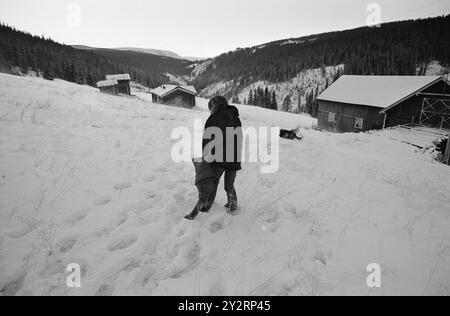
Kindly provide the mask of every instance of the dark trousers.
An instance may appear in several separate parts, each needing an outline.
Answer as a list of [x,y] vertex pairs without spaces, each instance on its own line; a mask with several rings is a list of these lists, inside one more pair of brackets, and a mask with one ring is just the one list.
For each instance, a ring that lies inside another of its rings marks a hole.
[[237,196],[234,184],[237,175],[237,171],[230,171],[214,166],[215,169],[218,176],[217,180],[214,184],[213,182],[201,185],[198,186],[199,196],[199,200],[197,204],[197,209],[203,212],[207,212],[211,209],[216,197],[219,184],[221,177],[225,175],[224,183],[224,187],[227,194],[228,199],[228,203],[233,203],[237,205]]
[[237,202],[237,195],[234,184],[238,172],[234,171],[225,170],[219,167],[215,167],[217,172],[219,181],[217,183],[211,195],[209,200],[211,207],[215,200],[220,180],[221,179],[223,175],[225,175],[224,184],[224,188],[227,194],[228,200],[228,202],[233,201]]

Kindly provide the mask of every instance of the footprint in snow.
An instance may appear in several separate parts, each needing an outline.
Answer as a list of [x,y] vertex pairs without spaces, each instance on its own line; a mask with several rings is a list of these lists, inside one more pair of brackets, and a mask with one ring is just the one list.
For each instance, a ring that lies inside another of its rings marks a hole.
[[34,227],[30,225],[25,225],[23,226],[18,228],[11,231],[7,234],[9,238],[14,239],[20,239],[24,237],[35,230],[35,227]]
[[124,224],[128,220],[128,216],[125,214],[123,214],[118,217],[117,218],[112,220],[101,229],[93,234],[92,236],[95,237],[99,237],[107,235],[111,233],[118,228]]
[[156,177],[156,175],[150,175],[143,178],[143,180],[144,182],[149,183],[155,181]]
[[67,237],[59,242],[58,245],[59,249],[61,253],[65,253],[69,252],[73,249],[77,242],[77,240],[79,236],[77,235],[75,236],[73,236]]
[[129,183],[121,183],[114,185],[114,189],[118,191],[127,189],[132,187],[133,186]]
[[0,295],[3,296],[14,296],[22,289],[24,282],[25,277],[26,275],[25,274],[21,274],[18,278],[6,284],[0,291]]
[[65,223],[73,225],[82,221],[87,217],[90,212],[91,212],[92,208],[88,208],[76,212],[72,214],[68,217],[66,218]]
[[103,196],[99,198],[95,199],[93,203],[95,206],[102,206],[107,204],[111,202],[111,197],[109,196]]
[[39,272],[39,276],[45,279],[49,279],[53,276],[64,273],[65,269],[63,265],[62,261],[52,257],[49,257],[46,261],[46,262],[43,269]]
[[137,218],[134,223],[138,226],[145,226],[152,225],[158,223],[162,219],[162,215],[164,215],[160,212],[154,211],[153,212],[149,212],[142,215]]
[[133,245],[138,240],[137,235],[133,234],[129,235],[123,236],[111,242],[110,243],[107,248],[110,251],[117,251],[126,249]]
[[224,229],[224,220],[222,219],[220,220],[215,222],[210,225],[209,231],[213,234],[215,234],[220,231]]
[[176,236],[179,238],[181,238],[185,236],[186,236],[186,235],[188,231],[187,227],[185,226],[183,227],[176,232]]
[[179,279],[183,277],[183,276],[196,268],[200,262],[200,246],[196,243],[192,245],[188,248],[183,250],[187,250],[186,251],[183,255],[182,264],[174,269],[169,275],[169,278],[174,279]]
[[265,187],[269,189],[272,189],[276,183],[276,181],[274,179],[270,178],[267,176],[259,176],[259,180],[261,184]]
[[138,203],[134,205],[131,205],[127,207],[125,207],[124,212],[133,212],[137,214],[142,213],[155,207],[155,202],[150,199],[151,200],[145,200]]
[[113,286],[105,284],[99,288],[95,294],[95,296],[112,296],[114,291],[114,290]]

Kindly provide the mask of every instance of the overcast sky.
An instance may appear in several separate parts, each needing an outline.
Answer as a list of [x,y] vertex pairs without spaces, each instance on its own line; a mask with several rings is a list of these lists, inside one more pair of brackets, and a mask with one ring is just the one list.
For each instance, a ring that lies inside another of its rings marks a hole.
[[450,0],[310,0],[121,0],[0,0],[0,21],[34,34],[48,36],[57,41],[69,44],[81,44],[98,47],[135,47],[171,50],[183,56],[210,57],[241,47],[248,47],[276,40],[356,27],[366,25],[368,17],[376,15],[376,11],[367,12],[368,4],[378,3],[382,22],[441,15],[450,13]]

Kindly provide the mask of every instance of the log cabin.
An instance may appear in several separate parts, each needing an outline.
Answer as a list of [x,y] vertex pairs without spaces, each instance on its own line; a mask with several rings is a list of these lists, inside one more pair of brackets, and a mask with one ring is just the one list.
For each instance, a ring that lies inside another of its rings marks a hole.
[[131,86],[130,88],[131,76],[128,74],[117,74],[115,75],[107,75],[105,79],[110,80],[117,81],[117,88],[118,94],[122,94],[131,95]]
[[196,106],[196,98],[198,94],[194,86],[189,86],[166,85],[161,86],[151,90],[153,103],[157,103],[169,105],[179,106],[181,107],[192,108]]
[[450,85],[446,78],[439,76],[354,76],[344,75],[320,95],[317,99],[319,104],[318,119],[318,125],[319,129],[335,132],[362,132],[409,124],[425,125],[443,128],[450,128]]
[[117,95],[118,94],[118,90],[117,88],[118,82],[115,80],[103,80],[105,81],[101,81],[97,82],[97,86],[101,92],[110,94]]

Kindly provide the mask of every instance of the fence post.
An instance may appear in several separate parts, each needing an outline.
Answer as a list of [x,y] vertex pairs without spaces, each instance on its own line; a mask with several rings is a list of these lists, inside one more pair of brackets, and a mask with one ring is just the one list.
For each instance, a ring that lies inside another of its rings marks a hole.
[[445,164],[450,165],[450,133],[448,136],[447,144],[444,156],[444,163],[447,163]]

